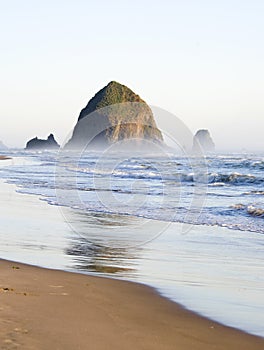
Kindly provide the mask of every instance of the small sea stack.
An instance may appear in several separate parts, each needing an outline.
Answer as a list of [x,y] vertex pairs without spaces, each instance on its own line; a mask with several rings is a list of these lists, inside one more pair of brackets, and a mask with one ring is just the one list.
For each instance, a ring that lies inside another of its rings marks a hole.
[[208,130],[204,129],[201,129],[197,131],[193,139],[193,151],[194,153],[205,152],[214,152],[215,150],[215,145],[210,134]]
[[36,137],[28,141],[26,145],[26,149],[29,150],[44,150],[57,149],[60,147],[58,143],[56,141],[53,134],[50,134],[46,140],[40,139]]
[[8,148],[0,139],[0,150],[7,150]]

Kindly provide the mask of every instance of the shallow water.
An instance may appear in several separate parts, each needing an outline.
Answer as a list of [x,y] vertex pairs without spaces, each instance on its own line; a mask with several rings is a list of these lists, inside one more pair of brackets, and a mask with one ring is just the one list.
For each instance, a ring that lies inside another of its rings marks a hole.
[[[125,215],[86,212],[53,206],[33,195],[15,193],[15,186],[1,183],[1,204],[0,257],[46,267],[78,272],[101,274],[102,276],[115,277],[148,284],[155,287],[164,295],[182,304],[188,308],[228,325],[234,326],[254,334],[264,336],[264,310],[263,295],[264,283],[263,270],[264,266],[263,257],[264,236],[257,233],[238,231],[220,227],[196,225],[188,228],[186,224],[174,223],[164,225],[164,222]],[[139,233],[145,234],[138,239]],[[160,235],[154,234],[163,231]]]

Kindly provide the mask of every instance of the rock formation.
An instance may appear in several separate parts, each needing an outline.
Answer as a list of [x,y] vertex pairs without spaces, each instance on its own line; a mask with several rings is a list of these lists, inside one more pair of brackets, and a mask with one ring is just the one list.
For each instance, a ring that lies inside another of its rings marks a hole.
[[130,139],[147,140],[156,143],[162,143],[163,139],[161,132],[157,127],[150,107],[137,95],[127,87],[116,82],[112,81],[102,89],[90,100],[85,108],[81,111],[76,125],[71,138],[65,146],[67,148],[80,148],[88,146],[106,146],[114,143],[117,141],[122,141]]
[[39,149],[56,149],[60,147],[54,138],[54,135],[52,134],[51,133],[47,139],[48,140],[39,139],[36,137],[27,142],[26,147],[26,149],[30,150]]
[[193,139],[193,151],[194,153],[207,152],[213,152],[215,149],[215,145],[212,139],[208,130],[202,129],[197,131]]
[[2,141],[0,141],[0,142],[0,150],[5,150],[9,148],[5,145],[4,145]]

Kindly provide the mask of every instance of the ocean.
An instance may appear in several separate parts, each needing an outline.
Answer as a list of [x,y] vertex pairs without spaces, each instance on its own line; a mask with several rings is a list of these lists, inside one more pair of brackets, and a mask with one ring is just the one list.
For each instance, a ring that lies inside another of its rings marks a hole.
[[124,151],[110,153],[87,151],[79,154],[69,151],[47,152],[30,152],[23,150],[7,150],[11,160],[1,162],[0,173],[2,195],[1,208],[0,257],[41,266],[123,279],[144,283],[153,286],[162,294],[192,310],[220,322],[264,337],[264,258],[263,250],[264,240],[264,154],[219,154],[201,157],[178,155],[172,152],[153,154],[133,152],[133,156]]

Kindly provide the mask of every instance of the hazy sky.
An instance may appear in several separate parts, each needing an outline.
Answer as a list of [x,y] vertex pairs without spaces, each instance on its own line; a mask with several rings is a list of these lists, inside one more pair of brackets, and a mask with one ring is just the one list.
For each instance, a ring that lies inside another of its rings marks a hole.
[[[161,0],[105,1],[14,0],[0,1],[1,7],[0,16],[1,70],[0,87],[1,93],[0,116],[1,120],[0,139],[9,146],[24,147],[27,140],[36,136],[46,138],[50,132],[62,143],[75,124],[80,111],[97,91],[112,80],[125,84],[137,93],[151,105],[158,106],[175,114],[194,132],[200,128],[208,128],[219,148],[232,148],[263,149],[264,116],[263,87],[264,79],[264,0],[225,0],[219,1]],[[158,125],[165,130],[170,130],[170,125],[165,125],[161,119]]]

